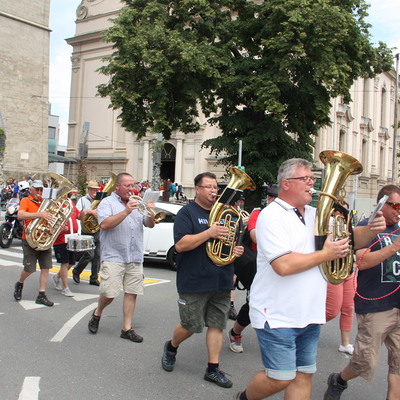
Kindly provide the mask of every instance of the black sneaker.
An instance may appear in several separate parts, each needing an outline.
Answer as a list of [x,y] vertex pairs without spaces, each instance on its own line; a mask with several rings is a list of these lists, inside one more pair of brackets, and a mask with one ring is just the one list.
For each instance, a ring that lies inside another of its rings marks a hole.
[[164,346],[164,349],[161,361],[162,366],[165,371],[169,372],[173,371],[176,360],[176,354],[178,353],[169,351],[168,350],[167,348],[169,341],[167,341]]
[[88,324],[88,328],[89,330],[92,334],[96,334],[98,330],[100,318],[101,318],[100,316],[96,316],[95,313],[96,310],[94,310],[92,314],[92,316]]
[[121,333],[120,337],[126,339],[128,339],[134,342],[141,343],[139,342],[143,342],[143,337],[139,336],[132,328],[126,331],[122,330],[121,329]]
[[237,318],[237,313],[233,304],[231,304],[228,314],[228,318],[235,321]]
[[23,283],[17,282],[15,285],[14,294],[13,294],[16,301],[20,301],[22,297],[22,295]]
[[231,388],[232,386],[232,381],[225,377],[225,373],[218,368],[216,370],[212,372],[208,372],[207,368],[204,377],[204,379],[208,381],[213,382],[219,386],[222,387],[227,388]]
[[76,272],[74,268],[72,271],[72,276],[75,283],[79,284],[80,282],[80,275],[77,271]]
[[50,307],[54,305],[54,302],[51,301],[47,298],[46,294],[39,294],[35,302],[37,304],[41,304]]
[[324,400],[340,400],[341,395],[344,390],[347,389],[348,385],[347,382],[343,385],[339,384],[337,380],[339,376],[339,373],[332,373],[328,378],[328,387],[324,395]]

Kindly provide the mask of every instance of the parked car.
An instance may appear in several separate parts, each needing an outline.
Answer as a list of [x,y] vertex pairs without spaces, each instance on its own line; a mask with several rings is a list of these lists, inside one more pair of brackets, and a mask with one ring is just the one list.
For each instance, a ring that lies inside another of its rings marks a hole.
[[177,204],[165,202],[156,202],[156,212],[163,211],[166,215],[166,218],[152,228],[144,227],[144,259],[150,261],[159,261],[168,263],[173,270],[176,270],[175,262],[176,254],[174,246],[173,227],[176,215],[183,206],[182,204]]

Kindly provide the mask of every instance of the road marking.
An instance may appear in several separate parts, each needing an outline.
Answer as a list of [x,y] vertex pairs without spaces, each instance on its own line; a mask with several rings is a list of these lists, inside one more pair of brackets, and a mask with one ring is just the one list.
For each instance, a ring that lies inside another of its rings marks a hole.
[[62,341],[78,322],[84,317],[91,311],[95,309],[97,306],[97,302],[95,302],[86,307],[76,314],[68,321],[63,326],[50,341],[51,342],[62,342]]
[[[36,302],[32,300],[22,300],[18,302],[25,310],[30,310],[40,308],[44,308],[44,307],[48,308],[49,307],[42,304],[36,304]],[[54,306],[60,305],[60,303],[54,303]]]
[[39,385],[40,377],[26,377],[23,384],[22,389],[19,396],[19,400],[37,400],[39,397],[39,392],[40,390]]
[[2,266],[20,266],[21,264],[21,262],[16,261],[12,261],[4,260],[4,258],[1,262]]

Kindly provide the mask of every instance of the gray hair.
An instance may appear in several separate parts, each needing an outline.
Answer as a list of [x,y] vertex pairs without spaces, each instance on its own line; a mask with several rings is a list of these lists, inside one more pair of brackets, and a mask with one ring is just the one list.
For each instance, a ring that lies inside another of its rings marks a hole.
[[293,177],[293,176],[295,169],[303,167],[306,168],[312,169],[313,166],[311,162],[307,160],[300,158],[293,158],[285,161],[279,166],[277,181],[278,179],[278,190],[282,189],[281,188],[281,184],[283,179],[285,179]]

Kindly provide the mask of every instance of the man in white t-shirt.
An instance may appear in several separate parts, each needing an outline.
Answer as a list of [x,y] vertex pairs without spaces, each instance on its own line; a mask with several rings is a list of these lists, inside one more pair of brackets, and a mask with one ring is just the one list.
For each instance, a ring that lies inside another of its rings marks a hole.
[[[285,399],[310,400],[312,377],[316,370],[316,357],[321,325],[325,323],[326,283],[317,266],[323,262],[345,257],[349,250],[348,238],[332,242],[332,236],[328,235],[322,250],[315,251],[314,224],[316,209],[308,205],[312,199],[311,191],[315,181],[312,170],[312,163],[303,159],[289,159],[281,165],[278,172],[278,198],[261,212],[256,225],[257,247],[257,272],[250,290],[250,316],[251,322],[257,333],[265,370],[255,374],[245,391],[237,393],[236,400],[252,400],[263,399],[285,389]],[[364,236],[373,237],[370,226],[365,228]],[[383,220],[374,225],[374,229],[383,229]]]

